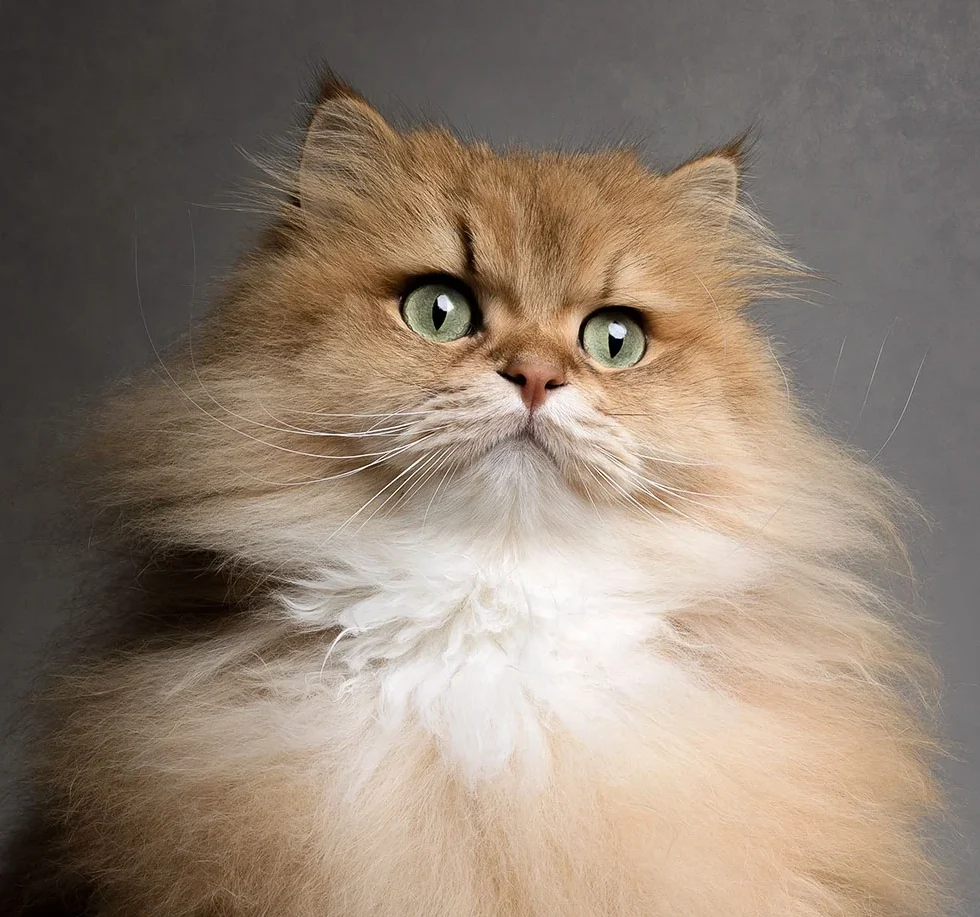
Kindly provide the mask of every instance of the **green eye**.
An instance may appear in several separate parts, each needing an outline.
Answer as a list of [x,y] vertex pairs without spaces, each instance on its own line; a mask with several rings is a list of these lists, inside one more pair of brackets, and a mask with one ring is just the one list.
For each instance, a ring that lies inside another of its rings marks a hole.
[[458,340],[473,332],[475,313],[469,297],[457,288],[437,282],[430,282],[421,285],[410,291],[403,301],[402,314],[407,325],[419,335],[435,342],[446,343]]
[[646,346],[646,336],[640,324],[626,309],[608,308],[596,312],[586,319],[581,332],[581,341],[583,349],[595,360],[602,365],[611,368],[627,368],[637,363],[644,354]]

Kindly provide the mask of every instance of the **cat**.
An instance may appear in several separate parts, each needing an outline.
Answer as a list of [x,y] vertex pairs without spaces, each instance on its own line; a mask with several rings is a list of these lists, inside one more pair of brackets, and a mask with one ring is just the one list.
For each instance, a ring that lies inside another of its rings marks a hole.
[[744,146],[738,141],[660,174],[627,148],[587,154],[495,152],[432,126],[400,133],[348,85],[328,75],[319,91],[294,169],[271,170],[283,195],[276,218],[203,325],[168,363],[109,399],[92,447],[102,505],[117,513],[122,543],[152,552],[162,567],[193,556],[228,588],[214,602],[63,672],[48,698],[36,780],[48,824],[61,838],[62,870],[90,888],[90,911],[100,917],[883,917],[935,914],[942,906],[942,873],[928,850],[927,826],[942,806],[932,712],[933,667],[901,624],[902,603],[888,587],[909,572],[899,524],[914,507],[898,487],[820,432],[797,403],[746,307],[807,275],[743,200]]

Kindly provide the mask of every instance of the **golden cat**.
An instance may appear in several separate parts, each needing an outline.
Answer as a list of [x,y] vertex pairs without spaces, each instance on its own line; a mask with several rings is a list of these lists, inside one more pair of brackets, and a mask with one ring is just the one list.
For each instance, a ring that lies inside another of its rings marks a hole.
[[802,272],[741,200],[738,143],[658,175],[625,149],[588,155],[497,153],[434,128],[399,134],[346,85],[325,81],[294,172],[277,174],[289,200],[184,354],[118,396],[107,411],[98,445],[104,500],[119,511],[126,542],[170,557],[197,551],[234,585],[214,623],[129,643],[59,680],[38,773],[49,818],[63,839],[64,868],[88,884],[98,917],[891,917],[934,913],[941,885],[920,835],[940,804],[928,714],[931,668],[898,626],[898,604],[879,583],[907,569],[897,526],[907,502],[897,489],[813,428],[792,400],[766,341],[745,317],[745,307]]

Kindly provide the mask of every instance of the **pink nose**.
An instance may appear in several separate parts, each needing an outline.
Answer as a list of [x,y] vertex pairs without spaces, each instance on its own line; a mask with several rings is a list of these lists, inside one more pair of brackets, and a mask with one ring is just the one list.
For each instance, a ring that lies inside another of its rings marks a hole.
[[520,360],[510,363],[504,370],[498,371],[499,375],[518,386],[523,401],[531,413],[544,403],[550,391],[566,384],[566,379],[562,370],[553,364],[532,360]]

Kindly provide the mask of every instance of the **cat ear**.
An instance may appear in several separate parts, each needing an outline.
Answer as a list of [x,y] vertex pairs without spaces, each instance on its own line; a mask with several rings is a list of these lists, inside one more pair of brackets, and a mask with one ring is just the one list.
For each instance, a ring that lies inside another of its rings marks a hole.
[[667,176],[666,183],[669,193],[678,204],[689,209],[708,224],[723,228],[727,225],[737,205],[744,159],[743,142],[741,138],[728,145],[682,165]]
[[334,197],[358,193],[367,187],[372,177],[383,171],[385,162],[391,158],[399,136],[379,113],[347,84],[328,73],[321,81],[301,148],[299,163],[297,189],[300,207],[310,208],[329,201]]

